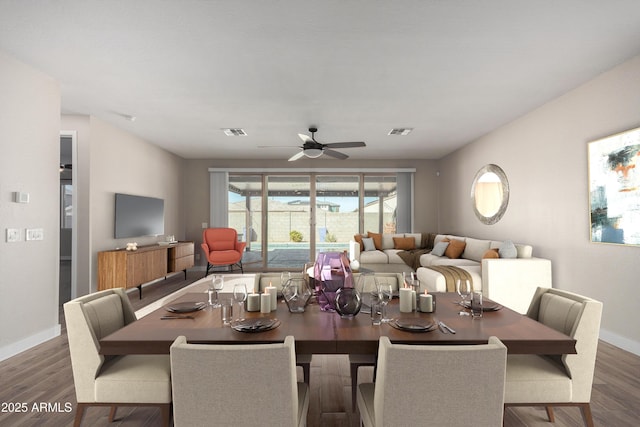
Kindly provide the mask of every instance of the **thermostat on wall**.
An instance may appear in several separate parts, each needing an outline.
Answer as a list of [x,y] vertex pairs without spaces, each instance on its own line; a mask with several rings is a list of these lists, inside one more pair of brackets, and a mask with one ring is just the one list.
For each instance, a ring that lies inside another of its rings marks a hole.
[[21,192],[14,192],[13,194],[14,198],[14,202],[19,203],[29,203],[29,193]]

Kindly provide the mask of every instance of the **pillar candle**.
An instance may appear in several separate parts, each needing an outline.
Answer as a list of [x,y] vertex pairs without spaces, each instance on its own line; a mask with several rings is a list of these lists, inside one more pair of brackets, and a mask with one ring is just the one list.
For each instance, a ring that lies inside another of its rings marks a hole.
[[265,292],[265,293],[260,294],[260,312],[263,313],[270,313],[271,309],[271,295]]
[[404,287],[399,289],[399,296],[400,312],[405,313],[412,312],[412,290],[408,288]]
[[260,311],[260,294],[254,293],[252,293],[248,295],[247,300],[247,311],[250,312],[255,312]]
[[416,311],[417,305],[416,295],[416,291],[415,290],[411,290],[412,309],[412,311]]
[[265,292],[269,294],[271,299],[270,308],[271,306],[271,311],[275,311],[277,308],[277,288],[271,285],[271,281],[269,284],[270,285],[265,288]]
[[433,312],[433,302],[432,295],[428,294],[424,293],[426,294],[420,294],[419,297],[419,303],[420,311],[423,312],[429,313]]

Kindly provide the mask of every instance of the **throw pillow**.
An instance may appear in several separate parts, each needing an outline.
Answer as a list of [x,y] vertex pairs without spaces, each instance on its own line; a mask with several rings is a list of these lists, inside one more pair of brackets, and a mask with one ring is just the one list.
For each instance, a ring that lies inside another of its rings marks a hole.
[[443,256],[446,250],[449,245],[449,242],[447,242],[441,241],[436,244],[431,252],[432,255],[439,256]]
[[513,242],[509,240],[505,240],[500,246],[498,250],[500,258],[517,258],[517,250]]
[[498,251],[498,249],[488,249],[484,254],[482,258],[485,259],[496,259],[500,258]]
[[449,243],[444,255],[451,259],[459,259],[463,252],[466,246],[466,243],[460,240],[452,239]]
[[368,237],[373,239],[374,245],[375,245],[375,249],[380,250],[382,249],[382,234],[380,233],[376,233],[368,232]]
[[412,237],[393,237],[394,244],[394,248],[396,249],[405,250],[410,250],[415,249],[415,239]]
[[363,251],[364,249],[363,241],[362,240],[363,236],[359,234],[355,235],[354,236],[354,241],[358,243],[359,243],[360,247],[360,251]]
[[364,251],[374,251],[376,250],[374,242],[375,241],[371,238],[362,238],[363,245],[364,249]]

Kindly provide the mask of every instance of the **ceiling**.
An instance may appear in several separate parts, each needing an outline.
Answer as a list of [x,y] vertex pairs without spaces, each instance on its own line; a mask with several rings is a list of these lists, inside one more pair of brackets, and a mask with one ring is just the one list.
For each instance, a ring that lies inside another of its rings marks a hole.
[[[340,149],[355,159],[437,159],[555,98],[640,53],[640,0],[414,0],[376,1],[354,0],[279,0],[208,1],[202,0],[0,1],[0,50],[46,73],[60,83],[63,112],[95,116],[185,158],[288,159],[302,142],[297,135],[313,125],[319,128],[316,138],[319,142],[366,141],[367,148]],[[243,128],[248,136],[226,137],[221,128]],[[388,136],[394,126],[414,128],[408,136]]]

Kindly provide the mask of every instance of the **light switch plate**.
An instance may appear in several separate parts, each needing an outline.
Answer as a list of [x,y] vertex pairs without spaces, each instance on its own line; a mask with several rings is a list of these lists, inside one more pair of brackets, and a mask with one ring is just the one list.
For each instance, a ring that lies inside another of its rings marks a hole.
[[18,242],[21,240],[21,236],[20,229],[8,228],[6,230],[6,242]]
[[204,229],[208,228],[208,223],[204,222],[202,224],[202,229]]
[[29,241],[43,240],[44,238],[44,233],[42,228],[39,228],[35,229],[26,229],[26,240]]

